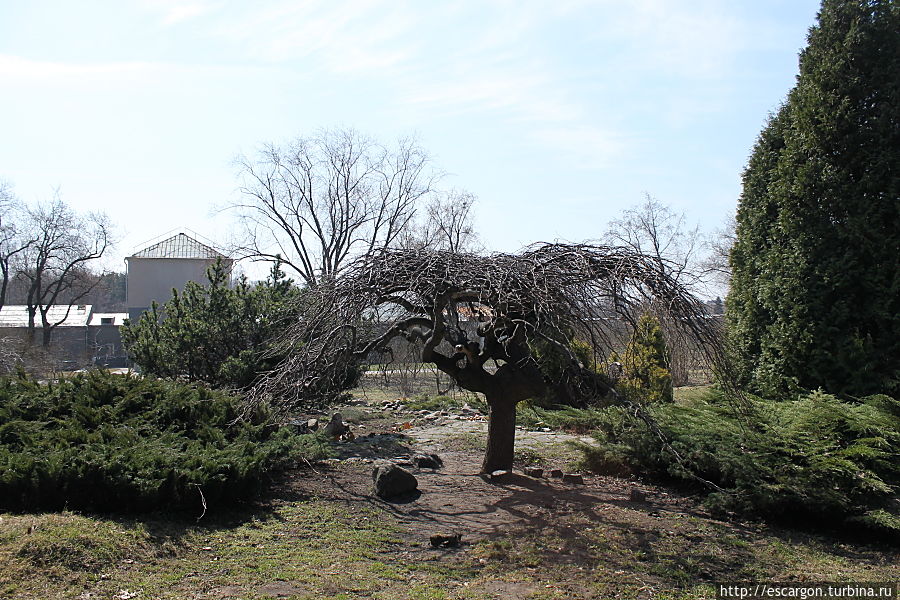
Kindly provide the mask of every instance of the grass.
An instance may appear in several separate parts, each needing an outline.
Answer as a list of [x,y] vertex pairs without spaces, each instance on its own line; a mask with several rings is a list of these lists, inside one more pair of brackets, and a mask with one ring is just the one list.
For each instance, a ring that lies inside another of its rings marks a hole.
[[209,516],[200,521],[175,521],[160,513],[142,519],[83,516],[76,513],[0,515],[0,598],[39,599],[133,597],[137,599],[224,598],[350,598],[441,600],[523,597],[551,600],[612,597],[632,599],[651,597],[678,600],[715,597],[714,581],[773,580],[887,581],[894,577],[898,555],[882,549],[846,545],[824,537],[770,531],[762,527],[745,528],[679,512],[664,512],[655,518],[639,507],[598,505],[593,512],[557,510],[549,519],[509,527],[454,551],[432,550],[390,511],[375,505],[312,497],[307,498],[282,490],[270,503]]
[[[205,523],[177,523],[157,514],[143,521],[92,518],[67,512],[53,515],[3,515],[0,524],[0,598],[72,598],[88,592],[95,597],[111,597],[125,590],[145,598],[185,598],[198,589],[218,590],[249,598],[273,595],[301,598],[353,598],[361,594],[376,598],[424,598],[434,582],[467,575],[468,571],[446,567],[439,569],[399,561],[393,553],[401,543],[397,523],[374,510],[352,510],[340,503],[315,499],[287,501],[272,509],[230,514]],[[407,587],[409,579],[425,579],[420,586]]]

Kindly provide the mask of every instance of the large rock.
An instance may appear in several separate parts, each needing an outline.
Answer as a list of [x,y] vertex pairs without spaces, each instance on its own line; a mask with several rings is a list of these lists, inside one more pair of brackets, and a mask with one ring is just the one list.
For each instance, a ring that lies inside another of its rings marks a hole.
[[373,480],[376,495],[382,498],[387,499],[393,498],[410,494],[416,491],[418,486],[418,482],[415,476],[411,473],[395,464],[388,462],[381,462],[376,465],[373,471]]

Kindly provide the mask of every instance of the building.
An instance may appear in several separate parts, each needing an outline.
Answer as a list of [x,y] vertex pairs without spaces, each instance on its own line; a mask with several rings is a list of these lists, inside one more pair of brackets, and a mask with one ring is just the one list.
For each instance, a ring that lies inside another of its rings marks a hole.
[[[183,233],[178,234],[155,243],[126,258],[126,313],[94,313],[92,305],[51,305],[48,315],[48,321],[55,325],[49,350],[60,366],[67,368],[79,368],[89,365],[119,367],[128,366],[128,357],[123,347],[119,328],[126,318],[136,320],[155,302],[162,305],[171,298],[173,288],[182,291],[189,280],[202,284],[208,282],[207,269],[220,259],[230,273],[234,261],[211,246]],[[26,339],[28,332],[28,307],[23,305],[7,305],[0,308],[0,337],[19,345]],[[40,315],[35,318],[35,343],[40,346],[42,337]]]
[[178,234],[150,246],[126,258],[127,271],[126,284],[126,303],[129,320],[137,320],[143,312],[149,309],[154,301],[161,305],[171,298],[173,288],[182,291],[189,280],[202,284],[207,282],[207,269],[220,259],[230,273],[234,261],[211,246],[200,242],[184,233]]
[[[122,367],[127,365],[127,356],[122,345],[119,327],[126,317],[126,313],[94,313],[92,305],[53,305],[48,312],[48,321],[55,325],[49,350],[62,367],[78,368],[92,364],[110,367]],[[7,305],[0,308],[0,335],[7,340],[20,343],[26,339],[28,332],[28,307],[24,305]],[[40,345],[42,337],[42,323],[39,313],[35,319],[35,343]]]

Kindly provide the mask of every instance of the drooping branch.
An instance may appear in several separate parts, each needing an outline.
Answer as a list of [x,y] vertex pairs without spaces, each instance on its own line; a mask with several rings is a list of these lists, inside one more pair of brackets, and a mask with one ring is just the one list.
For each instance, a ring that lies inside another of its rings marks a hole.
[[[314,313],[287,332],[284,343],[292,347],[287,360],[264,379],[254,392],[254,399],[270,398],[285,410],[328,401],[348,382],[348,371],[398,338],[422,342],[421,358],[451,376],[463,388],[489,394],[501,391],[521,399],[561,385],[585,402],[603,392],[603,386],[590,384],[590,365],[582,364],[572,348],[573,340],[584,340],[603,359],[628,336],[624,326],[644,311],[653,310],[695,342],[713,368],[725,368],[715,322],[707,318],[704,308],[665,268],[665,263],[627,248],[590,245],[539,244],[516,254],[477,255],[425,250],[383,249],[351,263],[339,278],[312,291]],[[551,361],[564,366],[556,375],[568,381],[548,381],[546,365]],[[326,335],[336,327],[350,323],[354,335]]]

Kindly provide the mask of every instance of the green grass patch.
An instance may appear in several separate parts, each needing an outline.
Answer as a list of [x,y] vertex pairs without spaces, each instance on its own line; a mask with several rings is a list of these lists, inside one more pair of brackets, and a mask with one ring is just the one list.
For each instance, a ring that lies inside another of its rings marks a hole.
[[460,408],[465,404],[465,400],[442,395],[435,396],[421,395],[409,400],[404,404],[408,410],[427,410],[432,411],[451,410]]

